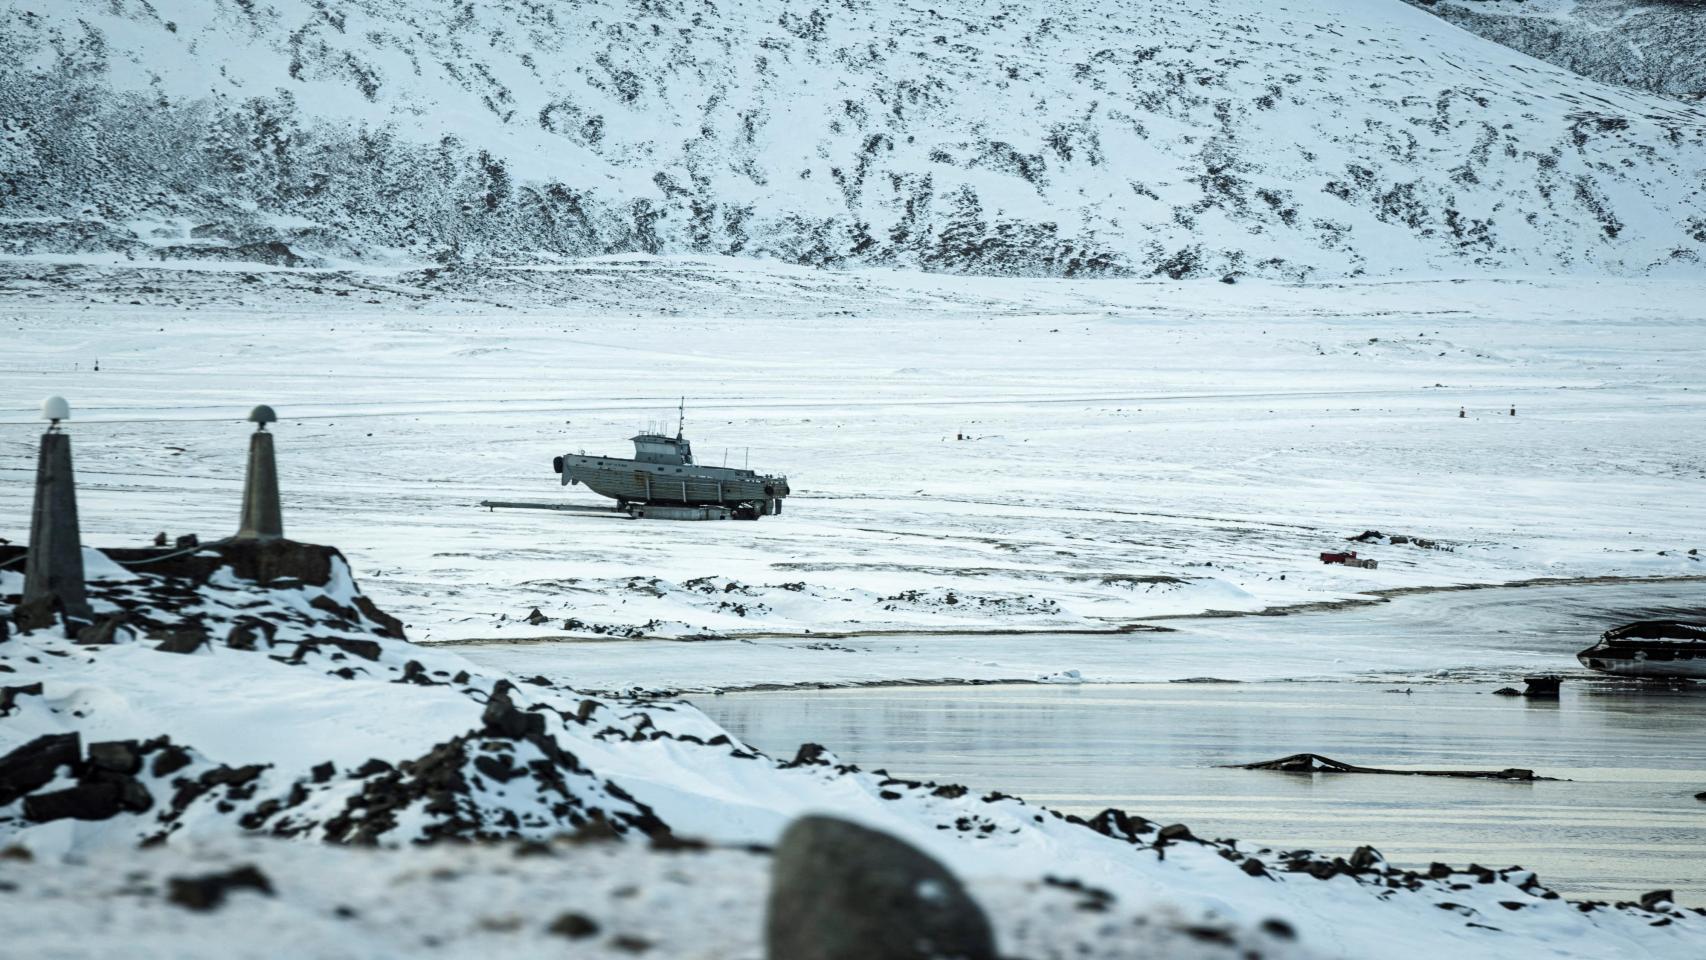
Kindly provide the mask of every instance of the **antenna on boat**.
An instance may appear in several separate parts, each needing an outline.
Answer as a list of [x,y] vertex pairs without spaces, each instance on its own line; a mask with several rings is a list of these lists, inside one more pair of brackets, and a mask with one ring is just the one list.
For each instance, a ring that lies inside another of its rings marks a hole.
[[680,400],[678,408],[678,425],[677,440],[683,439],[684,419],[684,410],[685,400],[684,395]]

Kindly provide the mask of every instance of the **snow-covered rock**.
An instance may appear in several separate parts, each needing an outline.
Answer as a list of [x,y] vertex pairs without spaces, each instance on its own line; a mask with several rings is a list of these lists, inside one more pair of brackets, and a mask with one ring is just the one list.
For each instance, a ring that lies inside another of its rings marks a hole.
[[[1435,867],[1428,875],[1389,867],[1371,848],[1343,857],[1247,848],[1113,809],[1084,821],[1009,796],[861,771],[812,743],[780,761],[737,742],[685,702],[586,696],[563,684],[491,673],[448,651],[415,646],[362,595],[337,551],[286,542],[267,545],[218,543],[190,555],[111,556],[133,575],[90,582],[96,614],[127,618],[113,643],[84,643],[41,628],[0,643],[0,671],[23,682],[0,725],[0,845],[24,848],[0,859],[0,889],[39,909],[9,911],[9,935],[63,953],[67,911],[99,909],[117,931],[144,926],[162,947],[191,943],[176,922],[152,923],[136,913],[160,903],[210,911],[229,901],[236,917],[316,914],[300,935],[311,941],[364,910],[396,910],[378,879],[422,866],[447,883],[465,874],[472,889],[503,869],[479,853],[353,858],[318,845],[279,848],[291,839],[390,847],[456,839],[518,842],[517,852],[546,854],[543,873],[581,870],[595,855],[549,856],[584,843],[649,837],[653,848],[705,850],[704,870],[724,872],[748,892],[732,899],[712,885],[678,884],[671,907],[683,917],[705,917],[721,950],[758,928],[763,849],[799,814],[825,811],[892,833],[925,850],[966,879],[974,895],[993,890],[1004,949],[1062,939],[1077,957],[1152,955],[1157,944],[1207,944],[1166,952],[1187,957],[1255,943],[1272,955],[1370,956],[1399,931],[1413,952],[1504,957],[1514,944],[1544,945],[1558,957],[1697,957],[1706,933],[1700,914],[1656,897],[1643,904],[1577,905],[1546,889],[1530,870]],[[393,952],[421,929],[496,907],[473,890],[456,908],[417,902],[389,936]],[[1089,928],[1060,921],[1046,888],[1071,891],[1083,910],[1120,919]],[[650,876],[653,869],[630,854],[614,858],[614,876]],[[309,889],[303,878],[322,869],[366,879]],[[175,851],[166,860],[124,853],[139,844]],[[332,909],[326,890],[361,903],[349,913]],[[681,925],[661,920],[654,936],[680,937]],[[511,927],[550,932],[541,917]],[[64,862],[48,878],[32,861]],[[127,876],[122,890],[96,876]],[[188,632],[212,642],[177,643]]]

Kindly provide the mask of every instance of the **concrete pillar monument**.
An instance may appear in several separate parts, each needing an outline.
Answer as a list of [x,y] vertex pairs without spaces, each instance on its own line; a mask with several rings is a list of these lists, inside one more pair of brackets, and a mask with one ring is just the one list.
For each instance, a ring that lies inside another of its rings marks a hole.
[[258,425],[251,439],[238,539],[271,540],[282,539],[284,535],[272,434],[267,432],[267,424],[278,420],[271,406],[261,405],[254,408],[248,419]]
[[42,436],[37,469],[23,597],[24,605],[45,599],[60,610],[70,631],[77,626],[72,621],[90,622],[93,617],[87,600],[69,435],[60,431],[60,422],[69,419],[69,404],[61,397],[54,396],[43,402],[42,415],[51,425]]

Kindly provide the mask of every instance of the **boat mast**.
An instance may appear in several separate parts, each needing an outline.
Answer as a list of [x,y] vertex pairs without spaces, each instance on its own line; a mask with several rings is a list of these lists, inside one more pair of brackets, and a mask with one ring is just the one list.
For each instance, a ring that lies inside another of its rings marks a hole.
[[684,405],[685,399],[683,395],[678,406],[678,425],[677,440],[683,439],[684,419]]

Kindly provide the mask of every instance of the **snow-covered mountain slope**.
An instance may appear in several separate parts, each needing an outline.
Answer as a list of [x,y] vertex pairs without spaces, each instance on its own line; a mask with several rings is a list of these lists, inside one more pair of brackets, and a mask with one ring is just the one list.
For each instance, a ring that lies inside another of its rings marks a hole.
[[638,251],[759,255],[812,264],[891,264],[949,271],[1077,274],[1326,276],[1475,270],[1643,272],[1667,266],[1697,272],[1706,240],[1706,113],[1681,102],[1595,83],[1473,35],[1399,0],[1151,0],[993,5],[973,0],[721,3],[693,0],[450,3],[396,0],[6,0],[0,35],[0,249],[18,256],[113,252],[169,259],[236,257],[292,264],[322,258],[529,257]]
[[1706,4],[1698,0],[1408,0],[1475,33],[1592,78],[1686,98],[1706,98]]

